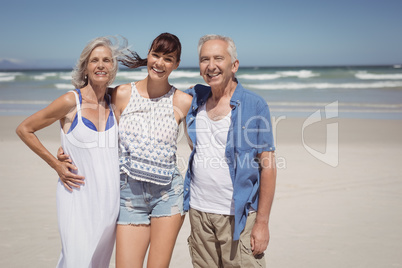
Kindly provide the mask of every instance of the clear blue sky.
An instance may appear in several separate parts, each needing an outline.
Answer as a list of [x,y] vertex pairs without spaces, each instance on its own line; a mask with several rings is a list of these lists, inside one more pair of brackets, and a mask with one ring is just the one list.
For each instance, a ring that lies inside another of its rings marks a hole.
[[237,46],[241,66],[288,66],[311,65],[402,64],[402,0],[339,0],[335,1],[319,0],[253,0],[241,1],[237,0],[169,1],[118,1],[78,1],[74,0],[64,1],[23,1],[15,0],[2,3],[0,21],[1,29],[0,60],[9,59],[30,63],[42,67],[47,65],[51,66],[69,67],[73,66],[87,42],[96,37],[106,35],[121,35],[127,38],[132,46],[141,56],[145,56],[152,40],[161,32],[171,32],[179,37],[183,45],[182,67],[197,66],[198,62],[196,49],[198,40],[204,34],[216,33],[232,37]]

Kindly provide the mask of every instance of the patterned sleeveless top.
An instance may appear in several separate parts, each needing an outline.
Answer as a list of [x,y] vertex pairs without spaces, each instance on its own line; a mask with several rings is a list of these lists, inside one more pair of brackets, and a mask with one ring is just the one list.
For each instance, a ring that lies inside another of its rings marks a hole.
[[173,98],[176,88],[172,86],[168,93],[160,97],[151,99],[145,98],[140,95],[134,82],[131,83],[132,90],[130,100],[127,106],[121,116],[119,124],[119,147],[120,173],[126,173],[132,178],[137,180],[151,182],[157,184],[165,185],[171,182],[175,167],[176,162],[177,140],[179,129],[177,122],[174,115]]

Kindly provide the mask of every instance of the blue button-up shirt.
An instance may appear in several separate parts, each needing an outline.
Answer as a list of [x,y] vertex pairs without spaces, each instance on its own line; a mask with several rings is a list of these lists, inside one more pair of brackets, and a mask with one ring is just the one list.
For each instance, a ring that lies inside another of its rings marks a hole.
[[[225,149],[226,162],[228,163],[230,176],[233,184],[233,196],[235,208],[235,226],[233,236],[233,240],[238,240],[246,224],[247,216],[251,206],[254,210],[258,210],[258,203],[260,179],[260,171],[259,160],[257,155],[265,151],[275,151],[269,108],[265,100],[257,94],[245,89],[238,83],[230,101],[232,107],[231,116],[231,124],[229,128],[226,148]],[[185,179],[184,186],[184,210],[189,211],[190,191],[190,185],[192,174],[192,164],[197,142],[195,118],[200,107],[205,104],[211,93],[211,88],[203,85],[197,85],[185,92],[193,96],[192,105],[186,117],[187,129],[188,134],[193,144],[193,149],[190,155],[188,168]]]

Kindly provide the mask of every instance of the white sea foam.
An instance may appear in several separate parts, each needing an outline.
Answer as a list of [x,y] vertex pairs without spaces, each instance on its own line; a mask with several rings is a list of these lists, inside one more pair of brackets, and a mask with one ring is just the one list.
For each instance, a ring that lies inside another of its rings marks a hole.
[[49,72],[48,73],[44,73],[42,74],[48,77],[55,76],[56,76],[59,74],[55,72]]
[[240,79],[255,80],[270,80],[277,79],[283,77],[279,74],[243,74],[236,76]]
[[23,75],[22,73],[18,72],[0,72],[0,82],[3,82],[14,81],[17,76],[22,75]]
[[15,80],[16,76],[0,76],[0,82],[4,82],[13,81]]
[[360,71],[355,74],[355,77],[359,79],[368,80],[402,80],[402,73],[392,74],[377,74],[369,73],[365,71]]
[[255,80],[272,80],[287,77],[293,77],[302,78],[300,79],[315,77],[321,75],[308,70],[302,70],[298,71],[279,71],[275,73],[269,74],[243,74],[236,76],[240,79]]
[[48,73],[44,73],[37,75],[33,75],[32,78],[36,80],[45,80],[49,78],[53,78],[57,79],[58,78],[62,80],[70,80],[72,79],[71,72],[58,72],[60,73],[54,72],[46,72]]
[[170,78],[174,79],[179,78],[198,78],[200,76],[199,73],[200,72],[186,71],[178,71],[176,70],[171,73]]
[[[126,71],[118,72],[116,78],[122,80],[120,79],[125,79],[131,81],[136,81],[144,79],[148,75],[147,71],[141,70],[143,71]],[[198,72],[184,71],[173,71],[170,76],[169,78],[171,79],[190,78],[196,78],[200,77]]]
[[75,89],[75,87],[71,84],[70,84],[59,83],[55,84],[55,87],[60,90],[69,89]]
[[132,81],[130,80],[136,81],[144,79],[147,75],[147,72],[140,72],[136,71],[132,72],[128,71],[121,71],[123,72],[118,72],[116,78],[121,79],[126,79]]
[[354,89],[381,88],[387,88],[402,87],[402,81],[384,81],[386,82],[363,83],[345,83],[341,84],[329,83],[308,83],[304,84],[300,83],[292,83],[270,84],[243,84],[247,88],[259,90],[289,90],[310,89],[308,88],[317,89],[329,89],[334,88],[351,89],[356,88]]
[[71,81],[72,79],[72,72],[62,72],[58,73],[59,78],[62,80],[66,80]]
[[183,90],[183,91],[192,87],[196,85],[196,83],[174,83],[174,86],[178,89]]
[[40,75],[36,75],[32,77],[36,80],[44,80],[48,78],[48,77],[52,77],[56,76],[56,73],[44,73]]
[[319,76],[320,74],[315,73],[310,70],[301,70],[299,71],[286,71],[276,72],[279,74],[283,77],[292,77],[292,76],[300,78],[309,78]]
[[37,75],[32,77],[36,80],[45,80],[47,77],[43,75]]

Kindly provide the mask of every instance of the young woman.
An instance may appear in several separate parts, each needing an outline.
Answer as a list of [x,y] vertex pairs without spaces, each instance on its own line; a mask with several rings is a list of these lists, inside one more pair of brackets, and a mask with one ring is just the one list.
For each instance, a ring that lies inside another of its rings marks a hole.
[[192,97],[169,84],[168,78],[172,71],[179,67],[181,52],[181,45],[179,39],[173,34],[163,33],[153,41],[146,59],[142,59],[135,53],[121,62],[132,69],[145,65],[149,74],[145,79],[120,86],[115,89],[112,96],[112,101],[115,106],[115,113],[119,123],[119,147],[121,195],[120,200],[120,212],[117,223],[116,250],[116,266],[120,268],[127,267],[131,268],[142,267],[148,247],[149,251],[147,263],[149,267],[168,267],[176,239],[184,219],[183,204],[183,180],[176,166],[176,154],[179,123],[184,120],[191,104]]
[[[17,133],[24,142],[39,156],[55,169],[60,178],[57,187],[57,200],[58,222],[62,246],[62,250],[57,267],[109,267],[111,257],[115,240],[115,225],[118,214],[119,204],[118,134],[116,120],[110,105],[110,97],[106,94],[108,86],[114,81],[118,67],[117,57],[120,53],[119,47],[111,42],[109,38],[101,37],[90,41],[82,52],[73,74],[72,84],[78,89],[67,93],[57,99],[47,107],[24,120],[17,128]],[[58,120],[60,121],[61,129],[61,141],[64,152],[70,156],[71,163],[58,161],[42,144],[34,133],[39,130],[48,126]],[[75,169],[77,174],[71,174],[70,169]]]

